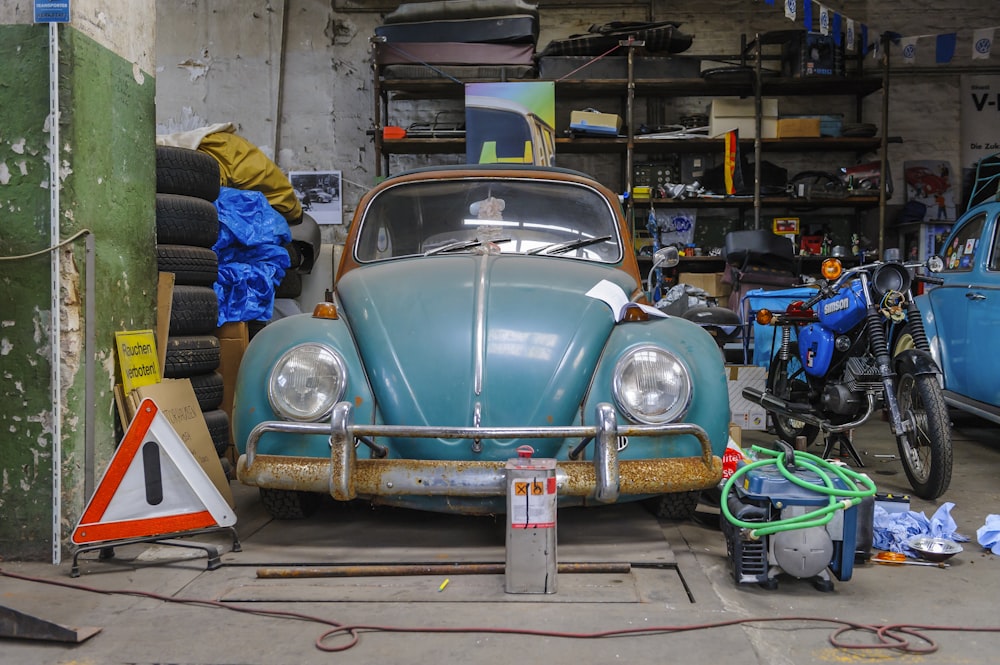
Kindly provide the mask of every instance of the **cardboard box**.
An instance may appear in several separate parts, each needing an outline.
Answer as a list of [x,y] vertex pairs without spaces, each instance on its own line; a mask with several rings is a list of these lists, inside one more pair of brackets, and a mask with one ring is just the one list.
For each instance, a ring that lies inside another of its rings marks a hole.
[[[756,115],[755,100],[751,98],[734,98],[720,97],[712,100],[709,122],[709,136],[716,137],[734,129],[738,130],[740,138],[756,138]],[[778,102],[777,98],[762,98],[761,127],[761,138],[777,138]]]
[[588,134],[617,136],[622,124],[622,120],[619,115],[588,111],[571,111],[570,126],[572,131]]
[[731,413],[731,422],[744,430],[766,430],[767,414],[763,407],[744,398],[741,391],[747,387],[751,387],[763,390],[766,384],[766,368],[754,365],[733,365],[726,367],[728,388]]
[[130,421],[142,400],[148,398],[153,400],[211,480],[218,491],[231,507],[235,507],[232,493],[195,394],[190,379],[166,379],[159,383],[137,388],[127,396]]
[[[230,322],[217,329],[216,335],[220,341],[220,364],[218,370],[223,378],[223,398],[220,407],[228,416],[231,424],[235,388],[238,371],[245,351],[249,343],[249,331],[247,322]],[[230,428],[230,452],[233,454],[232,428]],[[229,461],[236,462],[234,458]],[[235,454],[229,456],[235,458]]]
[[709,296],[720,298],[728,297],[731,290],[731,285],[722,281],[723,273],[689,273],[681,272],[678,277],[678,282],[690,285],[694,287],[702,289],[707,292]]
[[817,138],[821,136],[821,119],[818,117],[787,117],[778,119],[777,128],[777,138]]

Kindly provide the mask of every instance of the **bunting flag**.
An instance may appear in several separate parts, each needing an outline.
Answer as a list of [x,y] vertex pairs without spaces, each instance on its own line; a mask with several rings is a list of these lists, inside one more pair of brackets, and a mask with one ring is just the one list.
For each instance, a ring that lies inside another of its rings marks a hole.
[[989,59],[995,29],[994,27],[978,29],[973,31],[972,46],[972,59]]
[[903,37],[900,42],[902,56],[904,63],[911,64],[915,62],[917,50],[917,44],[918,36]]
[[820,33],[825,36],[829,35],[830,29],[830,17],[828,8],[821,4],[820,7]]
[[936,42],[935,61],[939,64],[945,64],[949,63],[954,55],[957,39],[957,33],[937,34]]
[[803,6],[803,23],[807,31],[811,30],[813,24],[812,7],[812,0],[805,0]]
[[[797,0],[785,0],[784,4],[785,6],[785,17],[790,20],[795,21],[797,16]],[[811,0],[806,0],[806,2],[811,2]]]
[[724,166],[724,179],[725,189],[727,196],[736,194],[737,184],[741,184],[742,176],[739,167],[739,163],[738,130],[729,130],[724,137],[725,143]]
[[856,38],[854,20],[849,18],[846,21],[846,27],[847,51],[851,52],[855,51]]
[[835,12],[833,15],[832,23],[832,27],[835,43],[839,46],[841,43],[842,38],[841,21],[842,18],[840,14]]

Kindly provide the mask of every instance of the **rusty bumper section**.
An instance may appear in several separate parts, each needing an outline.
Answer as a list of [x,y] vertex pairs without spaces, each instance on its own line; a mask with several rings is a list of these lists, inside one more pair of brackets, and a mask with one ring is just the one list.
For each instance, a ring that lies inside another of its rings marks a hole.
[[[718,483],[721,478],[721,460],[713,455],[707,434],[699,425],[683,424],[618,426],[612,406],[605,403],[596,407],[596,425],[543,428],[453,428],[353,424],[353,406],[345,402],[336,404],[329,423],[301,423],[270,421],[257,425],[248,437],[246,453],[239,458],[237,476],[245,484],[275,489],[330,493],[337,500],[393,495],[454,496],[505,496],[505,461],[453,461],[394,459],[357,459],[356,442],[359,437],[420,437],[444,439],[593,438],[594,448],[593,460],[557,462],[557,482],[560,495],[591,497],[603,503],[615,503],[620,495],[648,495],[703,489]],[[691,435],[700,441],[702,457],[618,460],[616,438]],[[330,435],[331,458],[298,457],[257,454],[258,440],[268,432]]]

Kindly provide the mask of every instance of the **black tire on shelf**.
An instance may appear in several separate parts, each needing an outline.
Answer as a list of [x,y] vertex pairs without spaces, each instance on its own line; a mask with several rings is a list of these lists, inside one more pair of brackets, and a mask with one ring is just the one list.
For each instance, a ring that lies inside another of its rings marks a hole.
[[209,248],[181,245],[158,244],[156,248],[157,252],[158,271],[163,272],[169,272],[175,274],[175,284],[184,285],[191,285],[210,286],[216,282],[218,277],[218,258],[214,251]]
[[296,298],[300,296],[302,291],[302,276],[297,270],[288,270],[285,274],[282,280],[275,289],[275,298]]
[[194,335],[192,336],[175,336],[168,339],[165,357],[164,374],[165,378],[180,378],[215,371],[220,365],[220,341],[215,335]]
[[156,198],[156,210],[157,242],[163,244],[187,245],[211,248],[218,239],[219,225],[217,208],[210,202],[198,197],[175,194],[157,193]]
[[216,329],[218,320],[218,299],[214,289],[207,286],[178,285],[173,288],[172,305],[169,327],[169,336],[198,335],[214,333]]
[[219,408],[223,400],[224,382],[222,375],[216,371],[206,373],[188,376],[202,412],[212,411]]
[[157,193],[177,194],[195,197],[214,202],[218,197],[220,189],[220,168],[218,162],[209,154],[190,149],[170,146],[156,146],[156,189]]
[[220,458],[225,455],[231,443],[230,438],[230,426],[228,414],[224,411],[220,409],[215,409],[204,411],[203,415],[214,445],[216,452]]
[[293,241],[283,245],[289,256],[290,262],[289,271],[296,270],[302,266],[304,262],[304,256],[298,244]]

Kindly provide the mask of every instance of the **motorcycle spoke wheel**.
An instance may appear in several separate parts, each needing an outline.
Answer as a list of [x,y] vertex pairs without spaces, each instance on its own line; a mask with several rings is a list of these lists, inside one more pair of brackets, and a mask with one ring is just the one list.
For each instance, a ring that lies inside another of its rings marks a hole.
[[925,500],[933,500],[941,496],[947,489],[950,483],[953,461],[948,412],[936,377],[931,375],[916,376],[902,373],[899,378],[897,395],[900,412],[907,431],[899,439],[900,455],[906,475],[916,495]]
[[[796,395],[806,395],[809,386],[802,379],[792,378],[788,372],[788,361],[783,360],[776,356],[771,361],[768,372],[767,385],[767,391],[782,400],[794,402]],[[801,420],[771,412],[772,420],[777,435],[783,440],[790,444],[794,445],[797,437],[805,437],[807,447],[812,444],[818,436],[819,430],[817,426],[808,424]]]

